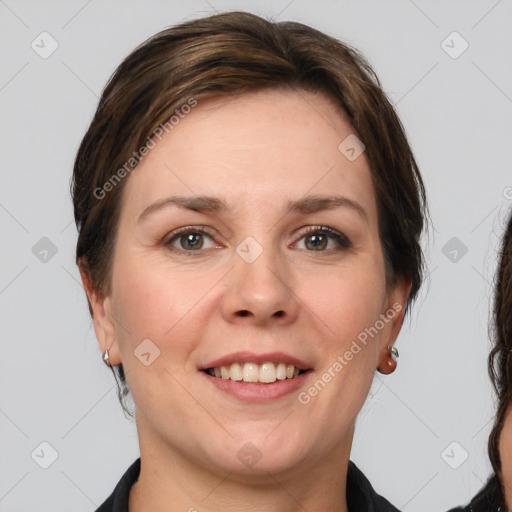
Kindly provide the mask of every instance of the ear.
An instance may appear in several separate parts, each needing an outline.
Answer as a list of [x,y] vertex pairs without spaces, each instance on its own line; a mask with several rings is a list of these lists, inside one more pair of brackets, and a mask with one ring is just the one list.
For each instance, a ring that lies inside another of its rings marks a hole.
[[397,363],[390,350],[393,346],[398,336],[402,326],[407,302],[410,292],[412,284],[411,278],[401,277],[388,292],[383,314],[389,319],[389,324],[386,330],[382,333],[380,347],[380,354],[377,369],[381,374],[389,374],[395,371]]
[[99,347],[102,354],[107,348],[109,351],[109,361],[112,366],[121,364],[121,358],[116,333],[116,327],[112,313],[111,300],[110,296],[104,296],[101,292],[94,288],[89,272],[81,265],[79,265],[80,276],[89,301],[89,305],[92,312],[94,328]]

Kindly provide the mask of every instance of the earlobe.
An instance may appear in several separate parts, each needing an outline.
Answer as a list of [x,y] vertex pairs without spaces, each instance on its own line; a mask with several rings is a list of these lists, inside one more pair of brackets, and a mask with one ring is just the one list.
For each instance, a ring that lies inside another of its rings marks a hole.
[[381,358],[378,365],[377,370],[382,374],[387,375],[392,373],[396,370],[397,366],[397,360],[399,356],[398,350],[396,347],[387,345],[386,351]]
[[[107,354],[109,366],[115,366],[121,364],[121,358],[117,338],[116,326],[112,309],[110,296],[98,299],[101,301],[99,323],[98,328],[94,320],[96,334],[103,359],[105,360],[105,353]],[[101,334],[101,341],[100,338],[99,331]]]
[[94,288],[88,272],[80,268],[80,273],[82,281],[92,312],[92,317],[95,332],[99,347],[103,357],[105,350],[108,350],[108,361],[111,366],[121,364],[121,359],[117,340],[115,323],[111,308],[111,298],[102,294]]
[[401,278],[397,283],[389,295],[388,308],[386,312],[387,317],[389,311],[392,315],[391,324],[389,332],[383,340],[384,345],[381,352],[377,369],[381,374],[387,375],[393,373],[397,367],[397,360],[399,356],[398,349],[393,346],[401,330],[404,318],[405,309],[411,288],[412,283],[410,278]]

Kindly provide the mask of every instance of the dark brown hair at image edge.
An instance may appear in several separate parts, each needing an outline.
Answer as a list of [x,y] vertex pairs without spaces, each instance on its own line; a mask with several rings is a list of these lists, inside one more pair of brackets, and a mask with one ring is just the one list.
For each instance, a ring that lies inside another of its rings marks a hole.
[[[382,242],[388,281],[391,285],[399,277],[411,278],[412,286],[406,311],[419,290],[423,273],[423,256],[419,241],[427,214],[425,191],[419,171],[401,123],[368,62],[358,51],[319,31],[297,22],[271,22],[250,13],[229,12],[186,22],[158,33],[139,46],[121,63],[105,87],[92,122],[80,145],[75,161],[72,186],[75,221],[79,232],[76,251],[77,263],[90,279],[95,290],[102,295],[109,295],[111,266],[125,178],[100,199],[94,193],[146,143],[156,129],[192,98],[200,105],[203,98],[226,97],[266,89],[321,92],[337,105],[351,124],[358,138],[363,142],[369,163],[377,201],[380,237]],[[123,368],[116,366],[122,389],[118,387],[120,400],[128,393]]]
[[503,239],[499,257],[498,269],[495,284],[495,292],[492,325],[493,348],[490,354],[488,363],[490,376],[497,396],[498,402],[496,417],[489,439],[489,455],[494,471],[499,476],[501,472],[501,462],[499,452],[499,439],[508,409],[512,404],[512,260],[512,208],[509,211],[508,224]]

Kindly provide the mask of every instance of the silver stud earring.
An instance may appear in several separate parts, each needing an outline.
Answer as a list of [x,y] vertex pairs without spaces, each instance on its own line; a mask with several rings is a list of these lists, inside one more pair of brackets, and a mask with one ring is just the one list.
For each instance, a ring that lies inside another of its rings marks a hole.
[[107,347],[103,353],[102,358],[105,364],[109,367],[111,367],[111,365],[109,361],[109,350]]
[[394,346],[390,346],[388,347],[390,352],[391,356],[395,358],[399,358],[399,354],[398,349]]

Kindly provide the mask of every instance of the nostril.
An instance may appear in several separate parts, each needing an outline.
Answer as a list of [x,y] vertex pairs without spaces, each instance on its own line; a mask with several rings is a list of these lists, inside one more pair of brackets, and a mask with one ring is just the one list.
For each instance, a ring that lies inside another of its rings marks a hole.
[[275,311],[274,316],[279,318],[283,316],[284,316],[285,312],[282,310],[280,310],[276,312]]
[[239,315],[243,317],[249,316],[250,314],[251,313],[247,310],[241,310],[240,312],[239,310]]

